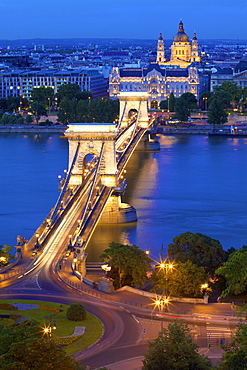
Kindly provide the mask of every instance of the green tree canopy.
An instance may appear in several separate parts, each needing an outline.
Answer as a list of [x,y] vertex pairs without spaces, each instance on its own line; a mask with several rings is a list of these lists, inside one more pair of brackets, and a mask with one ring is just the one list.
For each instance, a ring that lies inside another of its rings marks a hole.
[[197,100],[194,94],[189,92],[185,92],[187,93],[183,93],[181,96],[187,103],[189,109],[196,109],[198,108],[197,101]]
[[0,267],[8,264],[10,260],[14,258],[14,256],[10,253],[12,248],[8,245],[0,245]]
[[221,266],[224,256],[224,252],[222,247],[219,241],[200,233],[185,232],[177,236],[173,240],[173,244],[168,244],[168,253],[169,257],[176,260],[176,262],[183,262],[190,261],[200,267],[201,266],[205,268],[205,272],[213,276],[215,272],[215,270]]
[[168,100],[162,100],[159,105],[160,107],[160,109],[168,109]]
[[233,82],[228,81],[224,81],[221,85],[217,86],[214,87],[214,93],[217,94],[221,92],[226,92],[230,97],[230,101],[239,102],[243,94],[243,92],[242,88],[235,83]]
[[60,102],[64,99],[73,100],[71,99],[82,100],[86,100],[90,98],[91,100],[92,96],[91,92],[87,91],[85,91],[81,92],[78,84],[63,84],[59,86],[56,96],[58,99],[59,104],[60,106]]
[[178,119],[180,121],[187,121],[189,116],[190,116],[190,112],[189,110],[187,101],[181,96],[182,97],[177,98],[176,100],[175,107],[174,109],[176,113],[174,116],[174,118]]
[[154,341],[149,343],[149,350],[144,356],[143,365],[142,370],[205,370],[211,368],[208,358],[197,353],[197,349],[198,347],[192,340],[189,329],[187,325],[178,321],[168,324],[168,328],[160,332],[158,337]]
[[224,104],[222,100],[216,97],[215,97],[210,98],[210,99],[208,111],[208,118],[207,122],[214,125],[219,124],[217,125],[223,124],[227,122],[227,118],[228,116],[225,110],[224,109]]
[[171,92],[168,99],[168,109],[170,112],[174,112],[175,111],[175,107],[176,99],[173,92]]
[[151,268],[151,260],[144,251],[140,250],[136,245],[126,245],[112,242],[114,243],[110,243],[109,248],[105,249],[103,253],[100,258],[105,261],[111,266],[111,270],[108,274],[109,277],[114,279],[114,286],[117,288],[127,285],[141,287],[147,279],[147,273]]
[[169,276],[168,284],[169,290],[169,295],[177,297],[202,297],[203,291],[202,293],[201,285],[208,281],[208,276],[205,272],[204,268],[198,266],[194,264],[190,261],[187,261],[183,263],[178,263],[174,268],[172,272]]
[[89,100],[91,99],[83,100],[78,100],[74,97],[71,101],[67,98],[63,98],[60,104],[60,108],[58,114],[58,120],[63,123],[89,122],[89,123],[93,122],[108,123],[113,122],[117,117],[119,109],[119,100],[105,99],[99,98],[95,100]]
[[234,337],[231,342],[228,346],[222,346],[224,353],[222,357],[221,361],[217,369],[220,370],[247,370],[247,325],[244,323],[237,323],[237,330]]
[[31,92],[31,101],[39,103],[47,108],[49,108],[54,97],[54,89],[50,87],[42,86],[41,86],[37,88],[33,88],[33,89]]
[[37,323],[33,321],[27,321],[23,323],[0,328],[0,334],[1,338],[0,345],[0,370],[45,370],[49,369],[58,370],[68,370],[66,369],[77,370],[82,369],[76,361],[71,357],[66,355],[64,350],[56,346],[52,339],[48,339],[43,336],[43,331]]
[[30,111],[35,117],[37,124],[41,116],[47,116],[47,111],[44,105],[43,104],[38,102],[39,101],[34,101],[31,105]]
[[247,287],[247,251],[245,247],[237,250],[229,255],[229,257],[226,262],[224,262],[222,266],[216,270],[216,274],[225,276],[227,288],[222,292],[222,298],[230,294],[234,294],[236,295],[246,291]]

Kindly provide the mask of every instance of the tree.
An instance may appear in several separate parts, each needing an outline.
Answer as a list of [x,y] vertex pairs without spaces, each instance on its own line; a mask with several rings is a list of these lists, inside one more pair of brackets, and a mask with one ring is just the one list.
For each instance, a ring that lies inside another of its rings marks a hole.
[[221,85],[217,86],[214,87],[214,93],[218,94],[218,93],[222,92],[226,92],[230,97],[230,101],[233,102],[238,103],[241,98],[243,94],[243,92],[242,88],[235,83],[233,82],[228,81],[224,81]]
[[45,106],[41,103],[37,102],[39,101],[34,101],[31,105],[30,111],[32,112],[35,117],[36,122],[37,124],[41,116],[47,116],[47,112]]
[[8,264],[10,260],[14,258],[14,256],[10,253],[12,248],[8,245],[0,245],[0,267]]
[[109,277],[114,279],[114,284],[115,288],[123,287],[121,286],[126,285],[141,287],[147,279],[147,271],[151,269],[151,260],[144,251],[140,250],[136,245],[125,245],[112,242],[114,243],[110,243],[109,248],[104,250],[103,254],[99,257],[103,260],[106,260],[111,267],[111,271],[107,273]]
[[168,109],[170,112],[174,112],[175,110],[175,106],[176,98],[174,96],[173,92],[171,92],[168,99]]
[[107,122],[113,122],[117,117],[119,109],[119,102],[114,100],[108,99],[103,99],[99,98],[93,101],[89,100],[77,100],[75,97],[71,100],[67,98],[63,98],[60,104],[60,109],[58,113],[58,120],[63,123],[88,122]]
[[187,93],[184,93],[180,96],[187,102],[188,108],[189,109],[196,109],[198,108],[197,101],[197,100],[194,94],[189,92],[185,92]]
[[160,107],[160,109],[168,109],[168,100],[162,100],[159,105]]
[[26,322],[16,325],[0,328],[0,334],[1,338],[0,347],[0,370],[30,370],[28,369],[37,370],[45,370],[49,369],[58,370],[65,370],[69,369],[73,370],[77,370],[81,369],[78,363],[71,357],[66,355],[65,351],[62,349],[57,347],[54,341],[50,338],[48,339],[43,336],[43,332],[38,324],[33,321],[26,321]]
[[213,93],[209,91],[206,91],[201,94],[200,99],[203,104],[203,109],[206,110],[208,109],[208,104],[209,100]]
[[28,124],[33,122],[33,116],[31,115],[27,115],[25,119],[25,122],[28,123]]
[[64,99],[73,100],[71,99],[82,100],[87,100],[92,98],[92,96],[91,92],[87,91],[85,91],[81,92],[78,84],[63,84],[59,86],[56,96],[58,99],[58,103],[59,103]]
[[178,321],[174,321],[173,323],[169,323],[167,329],[164,329],[160,332],[158,337],[154,341],[149,343],[149,348],[148,353],[144,355],[143,365],[142,369],[145,370],[204,370],[211,368],[208,358],[197,353],[196,349],[199,347],[196,344],[192,342],[192,338],[190,334],[190,331],[187,325]]
[[205,272],[204,267],[199,267],[190,261],[185,261],[187,262],[177,264],[169,275],[168,282],[169,291],[169,295],[177,297],[201,297],[202,295],[201,285],[205,283],[208,279],[208,275]]
[[187,101],[181,96],[182,97],[177,98],[176,100],[175,107],[174,109],[176,113],[174,116],[174,118],[176,118],[180,121],[187,121],[190,114]]
[[210,103],[208,111],[208,118],[207,122],[210,124],[216,125],[217,124],[223,124],[227,122],[227,118],[228,116],[224,109],[223,108],[223,104],[221,100],[216,98],[214,98],[210,100]]
[[228,346],[222,344],[222,347],[225,351],[223,355],[220,363],[217,369],[220,370],[242,370],[247,369],[247,325],[243,323],[236,324],[237,330],[234,337],[231,342]]
[[37,88],[33,88],[33,89],[31,92],[31,101],[34,102],[40,103],[40,104],[49,109],[50,107],[50,105],[54,97],[54,89],[50,87],[42,86],[41,86]]
[[9,113],[13,113],[13,112],[17,111],[20,105],[20,97],[8,96],[8,98],[6,100],[6,108]]
[[70,305],[67,310],[67,316],[68,320],[75,321],[81,321],[86,319],[86,312],[85,308],[82,304],[78,303],[74,303]]
[[246,291],[247,287],[247,251],[245,247],[242,248],[237,250],[229,255],[229,257],[226,262],[223,263],[222,267],[218,268],[215,272],[217,274],[225,276],[227,288],[223,291],[221,296],[224,297],[231,293],[236,295]]
[[168,244],[168,253],[169,257],[176,260],[176,262],[183,262],[190,261],[200,267],[200,266],[204,267],[206,273],[209,273],[212,277],[214,274],[216,269],[220,267],[222,263],[224,256],[224,252],[222,247],[219,241],[211,238],[201,233],[196,233],[186,232],[181,234],[173,239],[173,244]]

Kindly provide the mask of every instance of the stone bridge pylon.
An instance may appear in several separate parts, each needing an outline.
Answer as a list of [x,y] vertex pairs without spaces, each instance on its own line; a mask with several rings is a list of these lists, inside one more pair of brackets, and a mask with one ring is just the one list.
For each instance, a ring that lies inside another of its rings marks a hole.
[[119,118],[121,126],[119,127],[126,127],[129,125],[130,115],[130,111],[136,111],[138,116],[138,126],[146,129],[149,125],[148,110],[148,98],[149,96],[147,92],[142,92],[133,91],[129,92],[121,92],[117,95],[120,102],[120,107]]

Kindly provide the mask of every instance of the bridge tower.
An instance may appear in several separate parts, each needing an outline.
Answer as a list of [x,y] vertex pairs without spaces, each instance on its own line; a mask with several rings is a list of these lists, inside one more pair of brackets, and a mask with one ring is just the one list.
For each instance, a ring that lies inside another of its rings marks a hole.
[[65,136],[68,138],[69,144],[69,161],[68,168],[72,168],[69,181],[69,186],[81,185],[85,177],[86,163],[86,158],[88,154],[92,155],[99,158],[103,143],[104,143],[103,157],[101,163],[100,169],[101,183],[106,186],[117,186],[116,176],[117,172],[115,141],[116,137],[119,131],[115,124],[111,123],[73,123],[69,124],[68,128],[65,132]]
[[101,181],[101,184],[112,189],[112,194],[106,203],[104,211],[101,216],[101,222],[108,223],[123,223],[136,221],[136,210],[128,204],[121,202],[121,190],[119,186],[118,172],[116,158],[116,138],[119,133],[119,130],[114,123],[73,123],[68,125],[68,129],[65,131],[65,135],[68,139],[69,143],[69,162],[68,166],[70,173],[68,186],[72,187],[82,184],[86,175],[86,158],[88,154],[93,155],[97,160],[99,157],[102,150],[102,156],[100,164],[99,173]]
[[148,100],[149,96],[148,92],[128,91],[124,92],[121,92],[117,95],[120,102],[120,112],[119,117],[120,123],[120,127],[126,127],[129,125],[130,117],[130,111],[136,111],[138,115],[138,126],[140,127],[147,128],[149,124],[148,113]]

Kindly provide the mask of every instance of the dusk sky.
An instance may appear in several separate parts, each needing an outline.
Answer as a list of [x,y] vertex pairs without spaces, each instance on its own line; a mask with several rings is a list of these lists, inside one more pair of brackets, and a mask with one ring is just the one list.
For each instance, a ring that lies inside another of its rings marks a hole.
[[172,39],[177,31],[179,20],[183,20],[186,34],[191,38],[195,29],[199,39],[232,39],[247,40],[246,18],[247,14],[247,0],[178,0],[174,1],[168,0],[0,0],[1,19],[0,28],[0,39],[6,39],[10,40],[32,38],[125,38],[148,39],[157,39],[161,31],[165,39]]

